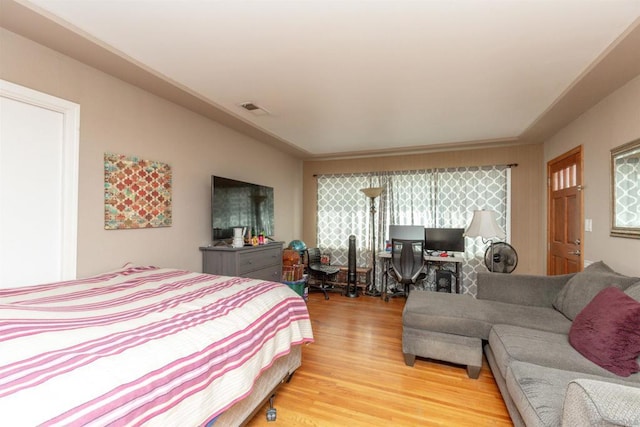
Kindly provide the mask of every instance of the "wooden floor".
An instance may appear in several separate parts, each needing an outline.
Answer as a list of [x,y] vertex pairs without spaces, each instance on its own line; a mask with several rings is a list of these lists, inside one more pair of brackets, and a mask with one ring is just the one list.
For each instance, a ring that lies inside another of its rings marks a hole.
[[366,296],[351,299],[334,293],[327,302],[320,293],[312,293],[309,299],[308,306],[312,321],[315,342],[304,347],[302,364],[289,383],[280,387],[274,403],[278,413],[276,422],[266,422],[266,404],[248,425],[253,427],[260,426],[457,426],[512,426],[511,422],[492,375],[485,362],[478,380],[468,379],[464,367],[417,358],[414,368],[405,366],[401,349],[401,313],[406,299],[397,297],[386,303],[380,299]]

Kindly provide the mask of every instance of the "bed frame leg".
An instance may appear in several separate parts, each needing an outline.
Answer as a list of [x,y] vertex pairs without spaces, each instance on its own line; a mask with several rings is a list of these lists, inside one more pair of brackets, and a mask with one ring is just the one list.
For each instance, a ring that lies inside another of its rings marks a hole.
[[296,371],[295,371],[291,373],[290,373],[287,378],[286,377],[285,383],[289,383],[293,377]]
[[273,403],[275,396],[273,393],[269,399],[269,408],[266,413],[266,418],[268,422],[271,422],[276,420],[277,413],[275,408],[273,407]]

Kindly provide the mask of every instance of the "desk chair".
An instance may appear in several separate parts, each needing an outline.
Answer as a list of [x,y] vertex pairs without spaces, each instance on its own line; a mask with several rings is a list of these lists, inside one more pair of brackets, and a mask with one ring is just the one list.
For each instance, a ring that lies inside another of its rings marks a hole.
[[321,254],[319,248],[307,248],[308,270],[310,278],[320,281],[320,286],[316,283],[312,284],[310,282],[309,287],[314,287],[321,290],[324,294],[326,300],[330,299],[327,293],[327,288],[326,281],[332,278],[340,271],[339,267],[321,263]]
[[[399,292],[394,292],[390,297],[403,296],[408,296],[411,284],[415,285],[418,282],[424,280],[426,276],[423,249],[424,240],[414,240],[392,239],[391,262],[391,266],[386,274],[394,278],[398,284],[402,284],[405,288]],[[389,294],[385,294],[385,302],[390,298]]]

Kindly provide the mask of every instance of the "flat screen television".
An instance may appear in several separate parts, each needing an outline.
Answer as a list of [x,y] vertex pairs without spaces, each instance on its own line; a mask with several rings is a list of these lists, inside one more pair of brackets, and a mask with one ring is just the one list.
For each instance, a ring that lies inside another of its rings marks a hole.
[[254,184],[217,176],[211,176],[211,217],[214,241],[229,239],[233,238],[233,227],[245,227],[250,228],[257,235],[262,232],[269,237],[274,236],[274,192],[272,187]]
[[389,239],[418,240],[422,240],[424,235],[424,226],[420,225],[417,226],[413,225],[389,225]]
[[450,252],[464,252],[465,248],[464,235],[464,228],[425,228],[424,233],[425,244],[424,249],[429,251]]

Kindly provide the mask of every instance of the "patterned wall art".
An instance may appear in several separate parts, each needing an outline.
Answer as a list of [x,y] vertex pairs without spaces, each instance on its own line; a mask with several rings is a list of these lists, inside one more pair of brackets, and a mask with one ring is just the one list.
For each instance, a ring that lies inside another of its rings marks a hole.
[[165,227],[171,226],[172,222],[171,192],[172,180],[172,172],[169,164],[122,155],[110,153],[104,153],[104,162],[105,230]]

